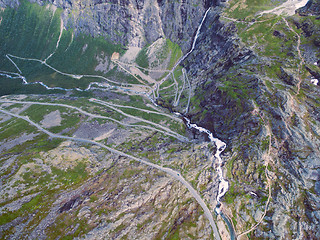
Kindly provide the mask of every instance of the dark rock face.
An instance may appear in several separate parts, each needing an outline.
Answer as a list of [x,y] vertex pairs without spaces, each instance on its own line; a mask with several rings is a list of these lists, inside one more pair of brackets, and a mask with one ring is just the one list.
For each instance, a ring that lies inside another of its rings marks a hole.
[[308,67],[306,67],[306,68],[313,77],[317,79],[320,79],[320,73],[311,69]]
[[284,37],[284,34],[279,31],[275,30],[273,33],[273,35],[277,37],[282,38]]
[[[226,117],[229,113],[238,115],[241,111],[250,111],[253,109],[246,103],[240,106],[235,100],[226,97],[220,89],[221,84],[214,80],[220,77],[232,67],[247,61],[254,57],[253,53],[242,45],[239,40],[235,35],[237,30],[233,23],[223,24],[219,18],[219,10],[217,9],[209,12],[204,24],[201,29],[201,33],[197,41],[198,43],[192,55],[187,58],[184,63],[185,67],[193,77],[193,83],[197,85],[196,95],[203,96],[200,104],[203,109],[207,110],[208,114],[206,118],[202,119],[204,125],[214,132],[219,131],[218,134],[222,134],[228,138],[235,134],[237,130],[225,124]],[[247,79],[249,88],[253,88],[257,87],[258,78],[250,77]],[[194,121],[200,121],[199,117],[197,114],[193,116]],[[246,77],[240,73],[239,78]],[[235,124],[234,119],[229,124]],[[244,127],[239,126],[239,130]]]
[[14,8],[18,6],[19,4],[19,0],[1,0],[0,3],[0,7],[4,8],[8,6],[12,8]]
[[[51,0],[47,1],[41,0],[30,0],[30,2],[36,2],[42,5],[48,2],[60,8],[64,9],[63,17],[65,26],[71,28],[75,29],[77,33],[82,32],[88,33],[93,36],[102,35],[114,42],[125,45],[142,47],[148,43],[152,43],[159,38],[166,36],[181,46],[184,53],[191,48],[189,39],[191,39],[195,32],[197,26],[201,20],[204,12],[209,7],[218,5],[218,1],[214,0],[202,0],[204,1],[188,0],[184,1],[152,0],[148,1],[144,0],[114,0],[110,1],[102,0],[74,1],[76,0]],[[0,0],[0,6],[4,7],[7,6],[14,7],[18,5],[19,1]]]
[[81,197],[76,197],[67,202],[58,210],[60,214],[61,213],[66,211],[70,211],[69,210],[76,207],[82,203],[81,199],[79,198]]
[[171,1],[167,0],[159,2],[160,12],[160,16],[162,21],[164,33],[166,37],[179,44],[184,52],[187,52],[191,47],[190,43],[195,33],[195,30],[200,22],[206,9],[210,7],[218,6],[218,1],[213,0],[200,2],[198,1],[193,2],[189,0],[190,1]]
[[[298,81],[298,76],[291,73],[281,66],[278,70],[275,81],[286,87],[285,91],[279,89],[271,90],[265,82],[264,67],[270,59],[259,57],[243,45],[237,35],[237,29],[234,23],[224,23],[219,19],[220,10],[218,6],[209,12],[201,30],[195,49],[183,63],[195,89],[195,95],[199,101],[199,109],[191,111],[189,116],[193,121],[207,128],[227,143],[229,152],[238,155],[231,168],[234,180],[240,182],[243,189],[259,189],[257,200],[267,196],[264,191],[266,179],[257,169],[250,170],[250,165],[264,165],[264,158],[268,148],[270,148],[271,168],[275,174],[273,178],[272,199],[266,215],[264,228],[257,228],[256,235],[268,239],[287,239],[283,229],[287,222],[293,226],[297,239],[320,239],[320,203],[319,199],[320,191],[319,162],[320,132],[319,87],[312,88],[305,82],[300,83],[304,97],[300,98],[298,93],[290,95],[289,91],[294,91]],[[210,6],[217,6],[219,1],[204,0],[200,2],[193,0],[179,1],[159,0],[155,1],[139,0],[118,0],[108,1],[102,0],[74,1],[50,1],[65,10],[64,17],[67,26],[75,28],[79,32],[87,32],[93,35],[105,35],[115,42],[125,45],[142,46],[164,36],[179,44],[186,53],[189,49],[196,29],[206,9]],[[297,27],[301,28],[305,37],[313,38],[316,46],[320,46],[319,32],[309,19],[297,23]],[[298,12],[302,15],[315,15],[320,13],[319,0],[312,0]],[[59,211],[67,211],[80,203],[80,199],[74,198],[61,207]],[[0,0],[1,6],[7,5],[14,7],[19,2]],[[285,39],[285,34],[279,31],[272,31],[277,38]],[[306,68],[314,77],[320,78],[319,73],[310,68]],[[46,2],[38,0],[40,4]]]
[[[286,239],[285,224],[292,224],[291,229],[297,229],[296,239],[319,238],[319,224],[320,220],[318,212],[320,208],[318,171],[319,165],[319,110],[315,105],[319,104],[318,96],[320,92],[318,87],[311,89],[304,79],[300,91],[308,91],[308,95],[302,100],[292,100],[290,95],[285,91],[276,90],[270,91],[263,80],[264,76],[263,67],[270,60],[258,56],[241,44],[237,36],[237,30],[233,23],[224,23],[219,21],[219,11],[210,11],[201,31],[195,50],[183,63],[196,87],[195,95],[199,101],[200,110],[194,110],[188,115],[192,120],[209,129],[219,138],[225,141],[233,154],[238,156],[233,164],[231,181],[241,182],[241,188],[249,188],[253,186],[257,189],[265,186],[261,177],[257,177],[256,172],[250,170],[249,166],[255,164],[263,164],[265,148],[271,147],[272,151],[272,169],[277,172],[272,189],[272,201],[269,206],[266,220],[267,224],[263,226],[267,231],[258,228],[255,234],[267,239],[273,238]],[[296,87],[300,77],[281,65],[277,71],[274,80],[286,86],[287,90]],[[308,19],[304,19],[299,26],[303,31],[304,36],[309,39],[313,39],[316,35],[318,30]],[[266,131],[269,125],[272,138],[270,145],[263,147],[264,141],[269,137]],[[273,35],[282,39],[286,38],[285,34],[274,30]],[[318,77],[317,71],[307,68],[314,77]],[[290,214],[285,213],[286,209],[290,209]]]
[[320,15],[320,1],[318,0],[309,0],[309,1],[306,6],[301,8],[297,11],[301,16],[314,15]]
[[280,67],[280,71],[281,71],[279,75],[278,73],[278,77],[283,80],[286,84],[293,86],[296,82],[294,82],[294,77],[291,75],[287,73],[283,67]]
[[[203,72],[203,75],[207,76],[218,75],[231,67],[248,59],[252,56],[252,52],[241,45],[240,40],[234,37],[237,30],[233,23],[223,24],[219,19],[219,10],[214,10],[209,12],[206,20],[201,30],[201,33],[197,41],[199,43],[191,56],[186,60],[185,65],[189,68],[193,75],[199,76],[198,73]],[[201,82],[202,84],[205,80],[204,78]]]
[[320,180],[316,182],[315,185],[315,190],[316,194],[320,196]]

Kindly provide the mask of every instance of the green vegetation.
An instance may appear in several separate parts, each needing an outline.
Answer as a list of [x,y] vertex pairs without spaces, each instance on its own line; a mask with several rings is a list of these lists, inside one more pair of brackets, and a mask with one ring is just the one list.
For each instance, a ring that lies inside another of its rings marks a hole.
[[[140,111],[136,109],[124,108],[121,109],[121,110],[126,113],[131,115],[139,117],[153,122],[158,123],[161,121],[165,120],[169,117],[166,117],[162,115],[152,113],[148,113],[143,111]],[[167,120],[169,120],[168,118]]]
[[74,168],[66,170],[65,171],[57,168],[56,167],[52,167],[52,174],[57,176],[55,179],[65,185],[77,184],[81,182],[86,179],[87,179],[88,175],[87,171],[86,170],[86,163],[82,162],[79,162]]
[[[105,74],[103,75],[107,78],[111,78],[116,81],[122,82],[130,84],[140,84],[140,83],[136,78],[129,74],[125,72],[119,71],[118,70],[118,66],[115,66],[109,71]],[[96,77],[94,81],[98,80],[96,79]]]
[[12,211],[14,212],[8,211],[8,212],[1,215],[0,221],[0,225],[2,225],[7,223],[13,220],[19,216],[23,216],[21,215],[28,213],[26,212],[31,212],[35,210],[40,208],[43,204],[42,200],[43,194],[39,194],[31,200],[31,201],[24,204],[22,206],[18,211]]
[[80,122],[79,114],[74,113],[74,114],[68,112],[62,115],[63,119],[60,126],[51,127],[49,130],[54,133],[59,133],[63,130],[70,130],[66,133],[70,135],[75,129],[81,121]]
[[[22,0],[20,6],[16,9],[6,8],[0,15],[2,21],[0,27],[0,70],[14,72],[18,72],[12,63],[6,58],[6,54],[10,54],[26,58],[32,58],[44,60],[55,51],[56,46],[60,33],[60,17],[62,10],[58,8],[54,13],[45,5],[32,4],[25,0]],[[58,48],[53,56],[46,62],[50,65],[62,72],[74,74],[97,74],[94,68],[98,65],[97,55],[110,58],[113,52],[124,52],[123,48],[119,45],[110,44],[103,36],[94,38],[85,34],[81,34],[73,38],[73,34],[72,30],[64,30]],[[65,88],[73,88],[78,87],[83,89],[87,87],[90,81],[101,81],[101,79],[84,77],[80,79],[77,79],[57,73],[39,62],[22,60],[12,58],[17,64],[26,78],[30,82],[42,81],[51,87],[59,86]],[[0,76],[0,95],[15,93],[42,93],[47,91],[39,85],[31,86],[23,86],[20,79],[8,79],[4,76]],[[56,90],[51,92],[60,92]]]
[[57,90],[51,90],[48,92],[45,87],[42,86],[38,84],[32,85],[25,85],[23,84],[21,79],[12,79],[1,76],[0,77],[0,96],[4,95],[17,94],[31,94],[36,93],[40,94],[53,93],[51,94],[64,92],[65,91]]
[[[168,66],[165,68],[170,69],[172,69],[175,64],[179,59],[182,55],[182,52],[180,47],[178,44],[174,43],[169,39],[166,39],[166,41],[163,47],[160,51],[156,53],[157,55],[157,60],[159,61],[151,63],[151,67],[155,67],[163,63],[166,59],[170,58]],[[165,73],[163,77],[166,75]]]
[[[136,59],[136,63],[139,64],[137,65],[143,68],[149,68],[149,62],[148,60],[147,49],[148,51],[147,47],[144,47],[139,53]],[[147,74],[149,73],[147,71],[143,71]]]
[[75,128],[80,121],[79,113],[67,108],[57,106],[37,105],[33,105],[23,112],[23,115],[30,117],[31,120],[37,123],[39,123],[43,120],[45,116],[53,111],[57,110],[60,112],[62,120],[60,125],[49,128],[50,131],[54,133],[58,133],[65,129],[71,129]]
[[120,179],[127,179],[139,174],[145,170],[141,169],[138,169],[134,168],[136,169],[125,169],[121,176],[120,175]]
[[[262,55],[265,56],[280,58],[290,58],[292,61],[294,56],[288,55],[288,52],[294,52],[296,51],[294,47],[296,44],[296,37],[294,33],[288,29],[284,21],[280,17],[276,17],[270,19],[263,22],[257,23],[249,27],[241,23],[237,25],[242,31],[240,29],[240,34],[241,40],[249,45],[259,44],[257,46],[264,46],[256,50]],[[278,31],[276,36],[272,33]]]
[[[48,239],[55,239],[60,238],[64,240],[71,240],[86,233],[92,229],[92,225],[89,225],[85,219],[80,219],[75,216],[71,215],[68,213],[61,213],[63,214],[59,215],[54,224],[50,225],[48,228],[47,235],[48,233]],[[74,226],[79,226],[74,230],[76,231],[72,232],[68,231],[70,228],[74,228]]]
[[235,189],[235,182],[231,182],[230,186],[228,191],[224,197],[224,199],[227,204],[231,204],[233,203],[235,199],[239,194]]
[[44,116],[48,114],[53,111],[57,110],[61,111],[65,109],[66,108],[53,106],[38,105],[34,104],[36,105],[32,105],[25,110],[21,115],[28,116],[32,121],[39,122],[43,120]]
[[196,224],[199,220],[199,218],[203,213],[202,209],[199,207],[196,208],[191,215],[185,217],[184,213],[185,209],[183,209],[184,204],[190,204],[190,202],[186,202],[180,205],[179,206],[179,212],[176,216],[176,218],[173,216],[171,211],[170,219],[174,218],[172,221],[168,222],[163,222],[158,234],[157,235],[155,239],[181,239],[182,237],[183,236],[188,235],[189,238],[194,239],[198,239],[195,237],[197,233],[196,232],[192,232],[192,234],[188,233],[187,233],[190,228],[198,226]]
[[0,137],[0,141],[11,139],[22,135],[20,134],[26,133],[30,133],[36,131],[37,131],[37,129],[29,124],[29,123],[24,120],[20,119],[15,119],[11,121],[6,125],[6,126],[1,132]]
[[182,68],[183,67],[179,66],[175,69],[174,74],[174,76],[177,81],[178,81],[180,87],[181,84],[183,84],[181,79],[180,79],[182,76]]
[[51,180],[52,180],[50,175],[43,172],[41,170],[39,166],[37,166],[36,169],[30,170],[31,169],[27,169],[27,173],[26,171],[22,176],[23,179],[22,183],[29,187],[33,186],[37,184],[39,186],[37,187],[44,186],[50,184]]
[[90,198],[90,202],[94,202],[98,200],[99,199],[98,196],[94,195],[91,195]]
[[1,41],[0,55],[1,59],[0,64],[0,69],[10,71],[16,72],[16,70],[12,64],[5,57],[6,54],[16,54],[20,56],[25,57],[44,59],[45,57],[50,55],[50,53],[54,51],[59,34],[61,8],[57,10],[54,15],[52,11],[46,9],[46,5],[42,7],[37,4],[32,4],[25,0],[22,0],[20,6],[16,9],[7,8],[2,12],[0,13],[2,20],[0,27],[0,43]]
[[170,53],[171,55],[170,61],[169,64],[168,69],[172,69],[175,64],[180,58],[182,55],[182,51],[179,45],[170,41],[169,39],[166,39],[166,48],[165,46],[166,51]]
[[49,64],[52,65],[61,71],[76,74],[97,74],[95,68],[98,62],[97,55],[110,58],[113,52],[119,52],[122,54],[124,51],[120,45],[114,45],[106,40],[102,37],[93,38],[87,35],[81,34],[74,39],[69,46],[72,36],[72,32],[68,31],[64,31],[60,43],[60,45],[56,52],[49,61]]
[[223,82],[224,86],[220,86],[218,87],[221,91],[225,93],[232,98],[238,101],[240,105],[240,99],[243,98],[248,98],[248,94],[249,90],[248,88],[243,82],[239,81],[234,81],[235,79],[231,80],[227,80]]
[[240,1],[234,0],[232,0],[228,3],[230,4],[226,12],[228,16],[233,18],[240,19],[250,19],[254,18],[254,15],[259,12],[262,11],[271,9],[279,5],[284,1],[280,0],[276,0],[272,1],[268,0],[244,0]]
[[227,176],[230,180],[232,177],[232,173],[233,165],[235,161],[237,158],[237,156],[232,157],[230,160],[229,159],[226,165],[227,172]]

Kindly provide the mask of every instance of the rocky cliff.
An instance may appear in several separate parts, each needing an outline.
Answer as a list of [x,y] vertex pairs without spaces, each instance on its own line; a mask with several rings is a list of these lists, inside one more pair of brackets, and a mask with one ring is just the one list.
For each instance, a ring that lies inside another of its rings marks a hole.
[[[320,81],[319,18],[319,1],[312,0],[296,15],[289,17],[262,17],[256,16],[248,18],[233,16],[228,5],[220,6],[220,1],[193,1],[140,0],[102,1],[50,0],[50,4],[63,9],[62,17],[66,28],[75,29],[76,33],[84,32],[96,36],[101,35],[115,43],[120,43],[124,46],[145,47],[161,38],[168,38],[179,45],[184,53],[190,49],[194,35],[206,9],[212,6],[202,27],[194,50],[181,64],[191,81],[192,89],[190,111],[187,115],[191,120],[208,129],[228,144],[223,157],[225,163],[224,170],[230,184],[230,189],[224,198],[223,211],[231,219],[239,239],[320,239],[320,151],[320,88],[316,81]],[[209,234],[202,229],[204,223],[198,216],[198,209],[193,205],[187,209],[183,207],[175,209],[175,200],[170,190],[178,187],[170,184],[169,179],[162,179],[161,186],[167,194],[162,195],[161,191],[148,195],[150,199],[160,205],[169,200],[169,210],[178,214],[174,221],[173,230],[181,223],[197,219],[199,226],[192,226],[198,238],[206,238]],[[135,230],[123,227],[131,224],[121,220],[121,214],[140,216],[141,212],[134,207],[119,211],[115,207],[106,212],[93,214],[111,217],[118,225],[96,223],[92,224],[89,235],[101,229],[114,238],[119,237],[116,230],[119,226],[126,230],[120,234],[132,237]],[[203,180],[197,184],[212,206],[213,201],[208,189],[217,189],[207,171],[202,172],[196,177]],[[172,237],[170,230],[166,233],[154,218],[154,224],[146,223],[146,214],[138,221],[147,225],[145,232],[151,232],[155,229],[165,237]],[[74,208],[72,214],[82,217],[92,214],[86,207],[94,208],[96,203],[84,194],[81,198],[87,204],[79,211]],[[142,196],[125,189],[125,180],[121,179],[118,191],[132,194],[143,202]],[[17,7],[20,2],[0,0],[1,6]],[[184,108],[173,105],[172,98],[167,101],[166,107],[182,112]],[[164,146],[160,144],[153,144],[148,152],[159,152]],[[186,133],[204,141],[207,136],[201,136],[198,132]],[[148,184],[145,188],[148,193],[157,183],[148,180]],[[107,197],[128,197],[110,192]],[[201,155],[200,146],[191,157]],[[107,173],[102,173],[102,178],[111,181]],[[141,143],[137,143],[137,147],[131,146],[130,151],[140,148]],[[146,210],[153,211],[148,204],[143,204]],[[116,178],[118,170],[112,170],[112,176]],[[188,238],[189,231],[185,230],[183,237]],[[32,1],[42,5],[48,1]],[[160,159],[168,153],[161,152]],[[178,190],[179,197],[183,195],[183,191]],[[187,162],[189,158],[184,156],[183,161]],[[97,188],[104,188],[95,182]],[[116,232],[107,231],[110,227]],[[192,218],[186,217],[193,212]],[[156,238],[155,234],[150,236]]]
[[[63,16],[65,26],[74,29],[78,32],[88,33],[94,36],[102,35],[115,43],[120,43],[125,46],[129,46],[142,47],[153,42],[161,37],[169,37],[173,42],[177,42],[185,52],[190,49],[190,40],[193,36],[196,28],[205,10],[210,6],[216,6],[218,1],[205,0],[201,1],[190,0],[186,1],[165,1],[155,0],[149,1],[141,0],[119,0],[105,1],[87,0],[85,1],[71,0],[66,1],[62,0],[53,0],[47,1],[37,0],[33,0],[29,2],[36,2],[41,5],[50,3],[57,7],[64,9]],[[16,7],[19,5],[19,1],[13,1],[1,0],[0,4],[3,8],[5,6]]]
[[[247,22],[249,27],[238,25],[228,19],[219,19],[219,13],[210,12],[199,46],[185,64],[190,74],[199,85],[195,93],[199,108],[194,108],[190,115],[194,121],[200,122],[216,134],[220,138],[226,140],[231,155],[226,161],[227,174],[232,186],[225,199],[228,207],[234,211],[229,213],[239,234],[252,226],[260,221],[265,212],[264,221],[249,235],[266,239],[319,239],[320,210],[319,187],[320,183],[319,160],[320,134],[319,88],[311,79],[319,79],[319,69],[318,65],[319,55],[318,39],[319,23],[312,18],[293,17],[287,21],[283,19],[275,24],[272,31],[267,33],[271,35],[268,41],[263,42],[252,38],[251,43],[248,31],[254,32],[254,23]],[[317,6],[310,2],[303,13],[317,14]],[[284,54],[270,54],[278,45]],[[290,41],[293,47],[289,49],[284,43]],[[297,34],[293,28],[302,30],[302,35]],[[271,41],[275,43],[272,48],[266,51]],[[246,238],[241,233],[239,238]]]
[[318,0],[312,0],[308,1],[307,5],[298,10],[298,12],[299,14],[304,16],[309,15],[319,15],[320,13],[320,4]]

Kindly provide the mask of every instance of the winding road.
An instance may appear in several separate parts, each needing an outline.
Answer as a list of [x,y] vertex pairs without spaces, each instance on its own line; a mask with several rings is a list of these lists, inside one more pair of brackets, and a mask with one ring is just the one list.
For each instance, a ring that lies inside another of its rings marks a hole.
[[183,67],[182,72],[188,83],[189,91],[188,100],[187,105],[185,110],[185,114],[187,114],[189,110],[190,103],[191,97],[191,92],[192,88],[191,90],[191,85],[189,80],[185,69]]
[[0,112],[26,121],[37,128],[44,133],[48,135],[53,138],[57,138],[85,143],[96,145],[109,151],[113,153],[133,160],[149,166],[159,170],[165,172],[182,183],[190,192],[202,208],[206,217],[207,217],[213,230],[214,235],[217,240],[221,240],[219,233],[211,213],[209,209],[196,190],[182,177],[180,173],[169,168],[164,167],[154,164],[142,159],[133,156],[117,150],[109,147],[101,143],[91,140],[66,136],[55,134],[45,129],[38,124],[32,121],[26,116],[21,116],[10,112],[0,108]]
[[[151,113],[154,114],[161,115],[166,117],[171,118],[174,120],[180,122],[184,122],[181,119],[176,117],[176,116],[169,114],[168,114],[161,112],[154,111],[145,109],[137,108],[137,107],[121,105],[108,102],[102,101],[103,100],[98,100],[99,102],[103,102],[109,105],[116,107],[124,108],[133,109],[140,111],[145,112],[149,114]],[[92,98],[91,101],[97,101],[97,100]]]
[[300,92],[301,85],[302,81],[301,74],[301,70],[305,61],[301,53],[300,47],[301,43],[301,38],[299,34],[295,31],[294,30],[289,24],[287,20],[283,17],[282,18],[283,20],[287,26],[290,30],[291,31],[297,36],[297,45],[296,47],[298,55],[300,59],[300,62],[298,70],[299,82],[297,84],[297,91],[296,95],[298,95]]
[[105,102],[97,99],[90,99],[89,101],[98,103],[116,111],[121,114],[127,117],[129,117],[149,124],[159,128],[167,132],[167,134],[173,136],[183,142],[189,142],[189,139],[175,132],[168,128],[161,125],[142,118],[137,117],[133,115],[128,114],[117,108],[112,106]]
[[[49,87],[42,82],[38,82],[28,83],[22,75],[22,72],[15,62],[11,59],[14,58],[25,61],[33,61],[38,62],[44,65],[54,71],[62,75],[70,77],[76,79],[80,79],[84,77],[89,78],[95,78],[105,80],[105,81],[111,83],[109,84],[104,83],[104,84],[97,82],[91,82],[88,87],[84,90],[82,90],[78,88],[76,88],[76,90],[81,91],[86,91],[90,89],[92,85],[97,85],[101,87],[115,87],[123,89],[123,90],[132,91],[131,87],[135,89],[142,89],[145,91],[138,94],[143,95],[145,95],[146,90],[147,91],[151,92],[152,88],[143,84],[138,84],[120,83],[109,79],[103,76],[97,75],[93,75],[83,74],[83,75],[67,73],[60,71],[57,69],[53,67],[44,61],[40,59],[28,58],[21,57],[10,54],[6,54],[6,58],[12,63],[19,72],[20,74],[16,73],[12,73],[15,75],[19,75],[20,78],[22,78],[24,83],[27,84],[33,84],[37,83],[42,85],[48,89],[59,89],[67,91],[74,90],[72,89],[67,89],[59,87]],[[111,84],[115,84],[113,85],[109,85]]]
[[[73,109],[85,115],[93,118],[110,120],[119,124],[128,127],[135,127],[148,129],[150,130],[159,132],[165,135],[167,135],[175,138],[181,141],[186,141],[184,140],[188,139],[170,130],[173,134],[166,131],[161,130],[154,127],[142,125],[128,124],[122,122],[112,118],[100,115],[90,113],[83,110],[77,107],[69,105],[56,103],[32,102],[34,101],[18,101],[12,100],[0,99],[0,103],[7,103],[28,104],[38,105],[53,106],[58,106]],[[138,118],[141,120],[139,121],[146,121],[143,119]],[[181,136],[183,140],[181,140],[179,136]]]
[[[26,116],[15,114],[0,108],[0,112],[26,121],[37,128],[41,131],[53,138],[57,138],[97,145],[111,152],[128,158],[165,172],[181,182],[185,186],[200,205],[204,211],[205,216],[207,217],[213,230],[214,237],[219,240],[221,239],[217,228],[213,218],[212,214],[205,203],[195,189],[182,177],[180,173],[171,169],[154,164],[147,161],[130,155],[115,149],[109,147],[99,142],[91,140],[80,138],[65,136],[52,133],[31,120]],[[210,9],[208,7],[197,29],[196,34],[193,40],[191,49],[176,62],[172,69],[167,71],[169,73],[158,83],[152,88],[143,84],[138,86],[144,86],[146,90],[140,94],[148,96],[151,101],[156,105],[153,99],[150,97],[151,93],[155,94],[155,92],[159,91],[160,85],[171,76],[173,76],[175,70],[194,50],[203,24]],[[221,197],[225,194],[228,189],[228,182],[223,179],[221,166],[222,164],[220,154],[225,148],[225,143],[214,137],[208,130],[190,123],[190,120],[188,124],[190,128],[194,128],[202,132],[206,132],[212,142],[216,143],[218,150],[214,156],[219,162],[219,167],[217,170],[219,174],[219,191],[217,201],[219,202]],[[136,119],[161,129],[161,130],[152,127],[142,126],[143,127],[158,131],[174,137],[183,142],[189,142],[189,139],[159,124],[125,113],[118,108],[125,107],[119,105],[117,106],[95,99],[90,100],[103,105],[125,116]],[[28,84],[23,76],[21,71],[19,68],[11,58],[30,61],[36,61],[46,66],[56,72],[63,75],[78,79],[85,77],[97,77],[118,85],[118,83],[101,76],[87,75],[80,75],[65,73],[58,70],[48,64],[44,61],[37,59],[19,57],[8,54],[7,57],[14,65],[20,73],[14,74],[21,78],[25,84]],[[72,108],[86,115],[96,118],[102,118],[114,121],[120,124],[129,126],[111,118],[88,113],[79,108],[63,104],[58,104],[31,102],[24,102],[35,104],[60,106]],[[175,101],[177,105],[186,84],[185,79],[187,73],[183,70],[184,80],[184,84],[180,93],[177,85]],[[191,85],[189,79],[187,79],[189,87],[189,97],[186,112],[188,111],[191,93]],[[17,103],[23,103],[23,102],[17,101]],[[132,126],[137,127],[137,125],[129,125]],[[217,206],[216,210],[220,208]],[[87,88],[90,89],[91,85]],[[42,85],[47,86],[42,83]]]
[[175,70],[180,64],[182,62],[192,53],[195,48],[196,42],[200,34],[200,31],[205,20],[207,15],[211,8],[208,8],[205,13],[197,29],[195,37],[194,37],[191,49],[184,55],[180,58],[169,72],[160,82],[156,84],[154,90],[155,90],[160,87],[160,85],[164,82],[169,78],[170,74],[173,74]]

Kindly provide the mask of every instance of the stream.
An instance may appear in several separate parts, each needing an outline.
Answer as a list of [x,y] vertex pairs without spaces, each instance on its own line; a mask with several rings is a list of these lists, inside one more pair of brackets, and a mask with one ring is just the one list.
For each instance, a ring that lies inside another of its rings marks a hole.
[[[215,212],[222,217],[222,218],[226,223],[229,229],[230,237],[233,240],[235,239],[235,232],[233,227],[229,219],[225,216],[221,210],[221,204],[220,200],[227,192],[229,187],[229,183],[223,177],[221,153],[225,150],[227,144],[215,137],[213,135],[208,129],[198,126],[197,124],[191,123],[190,119],[179,113],[175,112],[174,114],[184,119],[188,128],[191,129],[195,129],[202,133],[206,133],[211,142],[215,144],[217,148],[216,153],[210,157],[210,160],[213,164],[216,160],[218,162],[216,170],[218,174],[219,178],[218,194],[216,198],[217,204],[215,208]],[[19,68],[11,58],[7,55],[6,57],[11,61],[20,73],[13,73],[2,71],[0,71],[0,76],[4,76],[11,79],[18,78],[22,80],[24,85],[35,84],[40,84],[48,90],[60,90],[69,91],[73,90],[82,91],[87,91],[93,88],[93,85],[107,89],[120,89],[126,91],[131,91],[137,94],[147,96],[154,105],[158,106],[154,100],[150,95],[145,92],[137,92],[133,90],[127,89],[121,87],[109,85],[105,85],[97,82],[91,82],[88,87],[84,90],[77,88],[73,89],[69,89],[58,87],[50,87],[42,82],[27,82],[26,78],[22,74]],[[191,49],[183,56],[182,56],[170,71],[173,73],[177,66],[183,61],[192,53],[195,48],[197,40],[199,36],[201,28],[211,8],[208,8],[205,13],[197,29],[195,37],[194,37]],[[166,75],[169,76],[170,74]],[[163,78],[166,79],[167,77]]]
[[211,142],[215,144],[217,148],[216,153],[210,157],[210,162],[214,163],[216,159],[218,162],[218,166],[216,169],[217,173],[218,171],[219,179],[218,194],[216,198],[217,204],[215,210],[216,213],[222,217],[222,218],[226,223],[229,229],[230,237],[231,240],[235,240],[236,238],[235,232],[231,222],[229,220],[223,213],[220,208],[221,204],[220,200],[225,194],[228,191],[229,185],[228,181],[225,180],[223,176],[222,165],[221,153],[225,150],[226,146],[224,142],[217,138],[213,136],[212,131],[211,133],[208,129],[198,126],[197,124],[191,123],[190,119],[187,118],[183,116],[179,113],[175,112],[176,115],[182,117],[186,122],[187,127],[190,129],[195,129],[202,133],[206,133],[208,136]]
[[[223,163],[220,155],[224,151],[226,147],[226,143],[215,137],[213,135],[208,129],[198,126],[197,124],[191,123],[190,119],[187,118],[181,114],[177,112],[173,113],[183,118],[186,122],[187,127],[190,129],[195,129],[202,133],[202,132],[207,134],[211,142],[215,144],[217,148],[216,153],[210,157],[210,160],[213,164],[217,159],[218,166],[215,170],[218,172],[219,180],[218,193],[216,198],[217,204],[215,210],[216,213],[221,216],[226,223],[228,227],[230,235],[231,240],[236,239],[236,235],[232,224],[229,220],[223,213],[220,208],[221,208],[221,204],[220,199],[225,195],[229,188],[229,183],[225,180],[223,176],[222,165]],[[198,39],[202,26],[207,16],[207,15],[211,8],[208,8],[205,13],[197,29],[197,31],[193,41],[191,49],[185,55],[181,57],[172,69],[171,72],[173,72],[177,66],[191,54],[195,48],[197,39]]]

